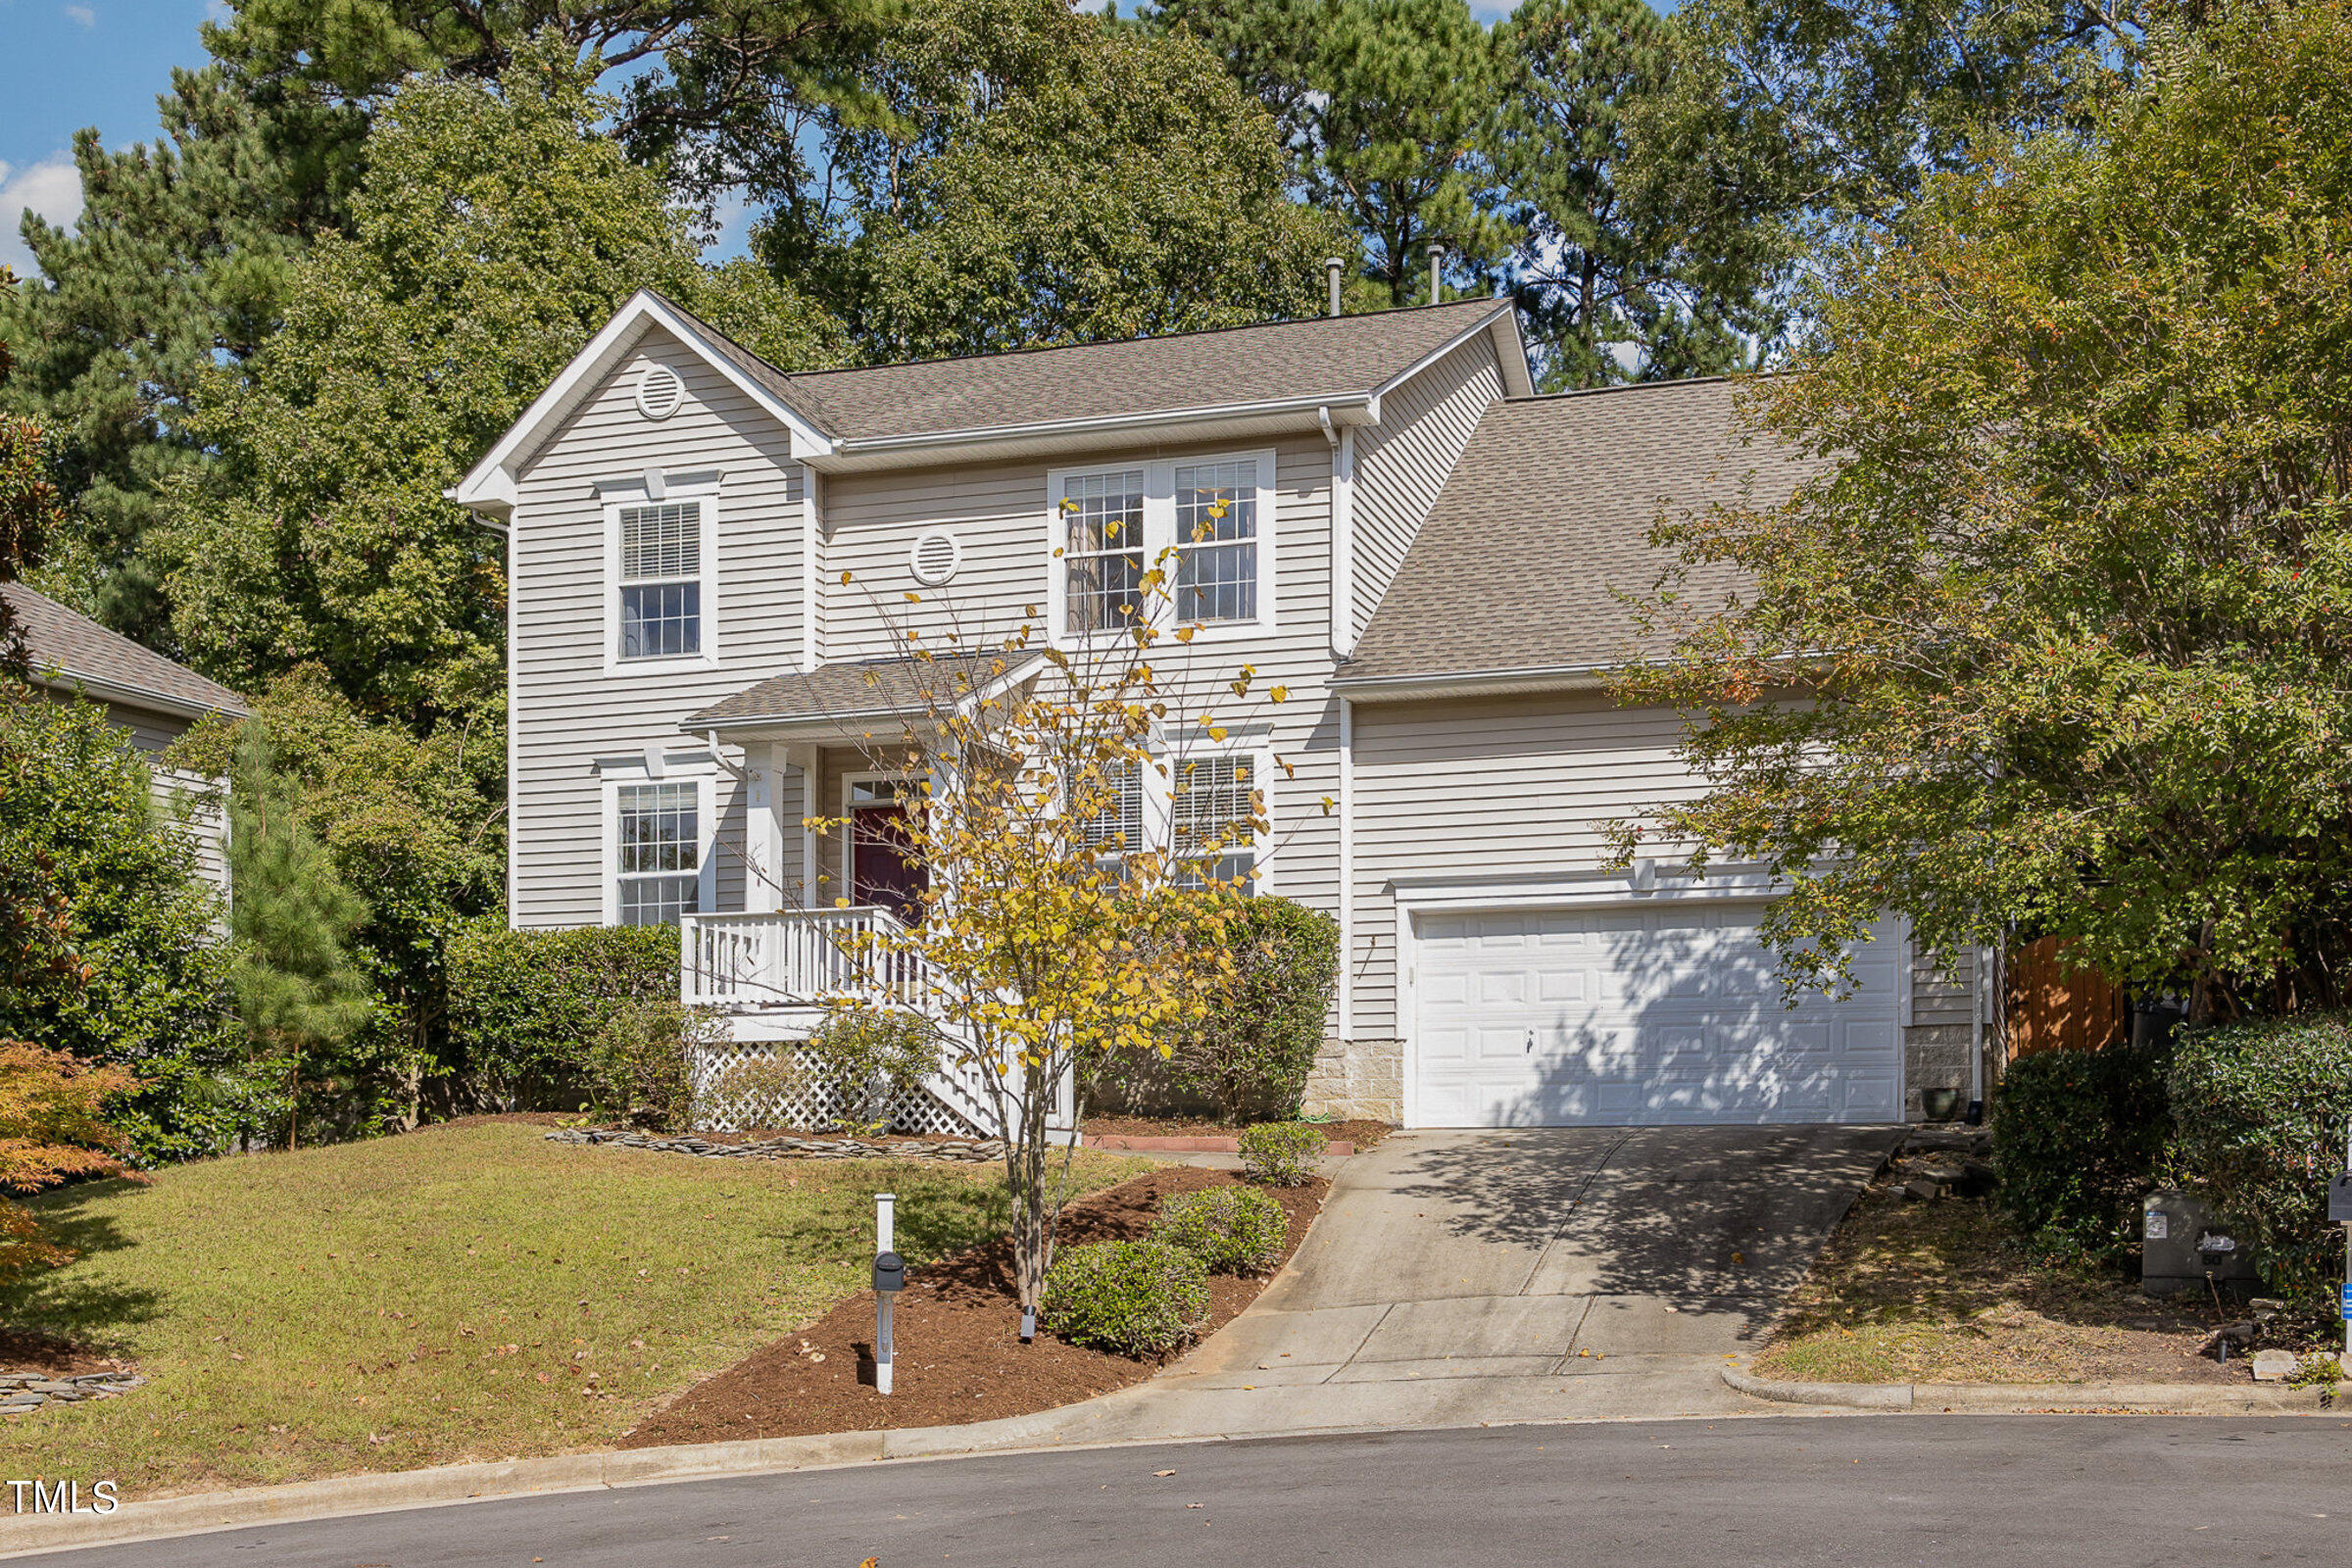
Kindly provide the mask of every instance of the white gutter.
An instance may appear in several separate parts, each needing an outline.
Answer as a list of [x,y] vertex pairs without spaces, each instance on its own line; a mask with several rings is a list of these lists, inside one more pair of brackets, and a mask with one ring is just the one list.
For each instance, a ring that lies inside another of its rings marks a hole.
[[914,456],[952,448],[1164,429],[1172,425],[1239,418],[1269,418],[1295,416],[1302,419],[1328,416],[1342,424],[1378,422],[1379,395],[1367,390],[1337,395],[1321,394],[1303,397],[975,427],[955,430],[837,440],[829,453],[811,454],[804,461],[823,472],[854,466],[854,459],[906,455]]
[[250,710],[210,704],[167,694],[154,689],[81,673],[60,665],[35,663],[33,682],[51,690],[91,697],[195,719],[216,715],[232,718],[248,716]]
[[1350,677],[1342,672],[1328,683],[1336,691],[1345,692],[1357,701],[1400,700],[1414,697],[1451,695],[1469,688],[1492,687],[1510,689],[1602,689],[1623,666],[1615,664],[1590,663],[1583,664],[1494,668],[1432,674],[1413,673],[1388,676]]

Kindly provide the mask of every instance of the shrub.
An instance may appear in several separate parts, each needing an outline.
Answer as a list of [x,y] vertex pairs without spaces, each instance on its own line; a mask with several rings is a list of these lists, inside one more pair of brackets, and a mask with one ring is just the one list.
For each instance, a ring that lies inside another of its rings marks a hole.
[[937,1035],[921,1017],[902,1009],[858,1008],[835,1013],[809,1038],[807,1047],[808,1064],[818,1082],[832,1089],[846,1108],[842,1125],[855,1132],[871,1133],[887,1129],[893,1102],[902,1092],[924,1081],[938,1070],[941,1048]]
[[2352,1118],[2352,1016],[2339,1011],[2198,1031],[2179,1041],[2169,1078],[2179,1158],[2186,1173],[2202,1185],[2223,1214],[2251,1241],[2265,1284],[2282,1298],[2309,1300],[2342,1273],[2343,1240],[2340,1228],[2327,1222],[2327,1183],[2342,1166],[2347,1120]]
[[1288,1219],[1280,1203],[1260,1190],[1243,1187],[1221,1187],[1167,1198],[1152,1236],[1196,1256],[1209,1272],[1251,1276],[1272,1268],[1281,1256],[1288,1237]]
[[1165,1353],[1182,1344],[1205,1324],[1208,1312],[1206,1269],[1197,1256],[1162,1240],[1098,1243],[1066,1250],[1048,1272],[1042,1316],[1045,1326],[1071,1344],[1137,1357]]
[[1239,1151],[1245,1172],[1251,1180],[1284,1186],[1301,1185],[1311,1177],[1310,1163],[1324,1152],[1327,1141],[1320,1128],[1293,1121],[1255,1124],[1239,1135]]
[[499,916],[467,922],[447,944],[450,1108],[507,1110],[561,1103],[557,1097],[566,1090],[575,1098],[589,1074],[591,1045],[624,1005],[677,1001],[679,941],[675,927],[662,926],[511,930]]
[[675,1000],[652,1001],[635,1000],[614,1007],[591,1043],[588,1063],[593,1111],[604,1121],[663,1132],[683,1131],[692,1117],[693,1096],[690,1057],[695,1050],[723,1039],[723,1028],[712,1009],[686,1006]]
[[1338,924],[1329,914],[1283,899],[1262,897],[1242,899],[1221,939],[1230,946],[1234,971],[1210,1001],[1208,1016],[1185,1029],[1173,1043],[1170,1063],[1180,1084],[1216,1104],[1223,1120],[1235,1124],[1250,1114],[1296,1115],[1324,1032],[1324,1022],[1338,980]]
[[2119,1256],[2133,1245],[2135,1200],[2150,1187],[2171,1128],[2164,1088],[2169,1048],[2118,1045],[2095,1051],[2053,1050],[2024,1056],[2011,1066],[2000,1087],[1992,1127],[2000,1205],[2011,1227],[2034,1245],[2054,1251],[2099,1258]]

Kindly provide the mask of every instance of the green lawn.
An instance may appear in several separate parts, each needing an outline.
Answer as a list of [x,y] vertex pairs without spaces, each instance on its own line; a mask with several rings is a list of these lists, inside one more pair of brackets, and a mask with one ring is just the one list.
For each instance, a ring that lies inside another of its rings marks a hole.
[[[165,1170],[149,1188],[109,1181],[47,1195],[34,1205],[82,1257],[0,1297],[0,1321],[135,1357],[150,1385],[119,1398],[40,1411],[0,1424],[0,1474],[117,1478],[126,1497],[595,1447],[609,1443],[660,1399],[817,1315],[864,1284],[872,1250],[872,1193],[897,1191],[899,1250],[917,1263],[996,1235],[1006,1219],[1001,1171],[910,1162],[726,1161],[549,1144],[534,1127],[494,1123],[282,1154],[231,1158]],[[1075,1186],[1090,1191],[1141,1168],[1137,1161],[1081,1153]]]

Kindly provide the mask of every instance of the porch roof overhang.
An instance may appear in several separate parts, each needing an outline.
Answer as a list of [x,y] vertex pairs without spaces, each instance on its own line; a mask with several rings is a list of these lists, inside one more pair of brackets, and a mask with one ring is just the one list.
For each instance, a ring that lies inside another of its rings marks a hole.
[[680,721],[681,731],[735,740],[839,741],[873,737],[881,730],[910,732],[931,729],[939,717],[1001,693],[1032,677],[1047,662],[1040,653],[1002,653],[829,662],[809,669],[771,676]]

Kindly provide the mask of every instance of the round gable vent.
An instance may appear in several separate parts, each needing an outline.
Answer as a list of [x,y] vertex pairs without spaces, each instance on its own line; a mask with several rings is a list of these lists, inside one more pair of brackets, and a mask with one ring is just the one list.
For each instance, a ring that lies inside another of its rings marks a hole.
[[637,385],[636,404],[639,412],[649,419],[662,420],[674,414],[683,403],[685,392],[681,378],[668,367],[657,364],[648,366],[641,374]]
[[954,534],[943,531],[932,531],[919,536],[910,547],[909,560],[912,573],[919,582],[934,587],[945,585],[953,579],[960,565],[961,549],[959,540]]

